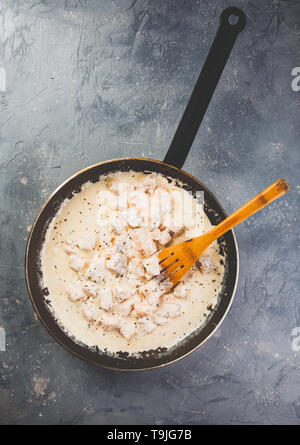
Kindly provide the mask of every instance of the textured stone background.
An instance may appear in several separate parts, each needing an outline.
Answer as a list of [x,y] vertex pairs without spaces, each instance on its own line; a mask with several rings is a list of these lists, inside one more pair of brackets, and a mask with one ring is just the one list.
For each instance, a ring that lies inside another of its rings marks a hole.
[[241,268],[238,290],[230,312],[219,330],[202,348],[182,361],[164,369],[140,374],[115,373],[99,369],[74,357],[55,342],[36,319],[26,291],[24,276],[24,251],[28,232],[38,210],[51,191],[70,175],[89,164],[115,157],[141,155],[163,159],[218,26],[219,13],[229,3],[221,0],[101,0],[97,1],[71,0],[0,0],[0,65],[7,71],[7,91],[0,94],[0,250],[0,324],[7,333],[7,351],[0,353],[0,423],[144,424],[233,423],[243,424],[300,423],[300,352],[292,351],[292,329],[300,324],[299,261],[299,186],[300,94],[291,89],[292,68],[300,65],[300,2],[279,0],[235,0],[230,3],[243,8],[248,17],[248,26],[239,37],[185,166],[187,170],[207,184],[230,212],[278,177],[286,177],[293,187],[290,193],[236,229],[240,252]]

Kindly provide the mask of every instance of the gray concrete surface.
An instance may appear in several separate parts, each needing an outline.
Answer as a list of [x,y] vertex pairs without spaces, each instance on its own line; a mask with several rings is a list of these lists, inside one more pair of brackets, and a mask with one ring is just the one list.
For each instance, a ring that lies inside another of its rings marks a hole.
[[248,17],[248,26],[239,37],[185,166],[186,170],[199,178],[213,190],[229,213],[278,177],[286,177],[293,187],[290,193],[236,229],[240,252],[241,268],[237,294],[229,314],[219,330],[202,348],[182,361],[164,369],[140,374],[115,373],[99,369],[76,358],[62,348],[49,336],[35,316],[26,290],[24,278],[24,250],[30,227],[41,205],[54,188],[76,171],[95,162],[117,157],[143,155],[157,159],[163,159],[218,26],[218,16],[228,2],[220,0],[180,0],[56,1],[0,0],[0,66],[6,70],[6,91],[0,92],[0,252],[0,326],[6,330],[6,352],[0,352],[0,424],[89,424],[251,424],[300,424],[300,354],[292,330],[300,325],[299,260],[299,192],[300,93],[291,89],[293,67],[300,66],[300,2],[277,0],[235,0],[230,3],[243,8]]

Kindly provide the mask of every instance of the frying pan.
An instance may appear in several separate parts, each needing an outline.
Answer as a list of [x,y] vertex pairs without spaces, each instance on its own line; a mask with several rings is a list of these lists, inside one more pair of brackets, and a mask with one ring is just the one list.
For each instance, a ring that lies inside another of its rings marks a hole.
[[91,348],[79,343],[65,333],[63,329],[56,321],[51,311],[51,304],[47,297],[49,291],[40,284],[42,277],[40,255],[48,226],[66,198],[70,198],[80,191],[83,184],[87,182],[96,182],[104,175],[109,173],[132,170],[138,172],[156,172],[174,179],[183,184],[183,188],[193,193],[204,191],[204,209],[212,224],[218,224],[227,216],[223,208],[211,191],[200,181],[181,169],[189,151],[237,37],[246,24],[246,15],[236,7],[229,7],[222,12],[218,31],[171,144],[164,161],[141,158],[132,158],[116,159],[91,165],[68,179],[55,190],[43,206],[33,224],[27,243],[25,263],[27,288],[34,308],[42,322],[51,335],[64,347],[79,357],[96,365],[110,369],[132,371],[152,369],[170,364],[182,358],[197,348],[209,338],[221,323],[227,312],[233,299],[237,283],[238,273],[238,253],[236,240],[232,229],[218,241],[226,259],[225,274],[218,306],[211,313],[202,327],[171,349],[162,348],[146,351],[135,357],[123,352],[111,355],[97,347]]

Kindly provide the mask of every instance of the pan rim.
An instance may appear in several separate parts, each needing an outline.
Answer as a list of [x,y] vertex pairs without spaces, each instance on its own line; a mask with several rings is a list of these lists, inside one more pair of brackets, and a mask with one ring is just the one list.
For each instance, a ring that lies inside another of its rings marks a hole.
[[[28,267],[29,250],[32,237],[34,231],[37,223],[44,209],[50,200],[55,196],[57,192],[73,179],[85,172],[101,165],[112,163],[118,161],[128,161],[132,160],[143,161],[149,161],[157,164],[161,164],[167,166],[176,171],[182,172],[200,185],[203,189],[207,191],[216,202],[226,217],[227,213],[210,189],[198,179],[184,170],[166,162],[144,157],[127,157],[125,158],[116,158],[95,163],[88,166],[78,171],[69,177],[58,186],[48,197],[41,207],[34,220],[27,240],[25,254],[25,275],[27,290],[33,307],[40,321],[49,334],[64,348],[79,358],[100,368],[116,371],[125,372],[133,372],[148,371],[165,367],[175,363],[181,360],[197,350],[201,346],[213,335],[223,322],[233,302],[237,288],[239,276],[239,251],[236,236],[233,229],[230,230],[233,240],[236,253],[236,273],[234,285],[227,307],[219,321],[205,339],[204,339],[196,346],[182,355],[165,363],[143,368],[116,368],[93,361],[72,350],[57,337],[55,333],[52,332],[37,308],[31,291]],[[73,342],[75,341],[69,337]]]

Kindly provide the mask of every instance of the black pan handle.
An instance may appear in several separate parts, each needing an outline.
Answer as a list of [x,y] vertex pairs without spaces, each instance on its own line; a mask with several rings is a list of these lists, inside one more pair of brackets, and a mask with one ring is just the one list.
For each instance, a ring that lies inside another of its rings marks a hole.
[[228,7],[221,13],[220,20],[220,25],[210,50],[186,108],[180,122],[164,160],[167,163],[180,168],[183,166],[211,99],[235,42],[238,35],[246,25],[246,17],[242,10],[235,7]]

